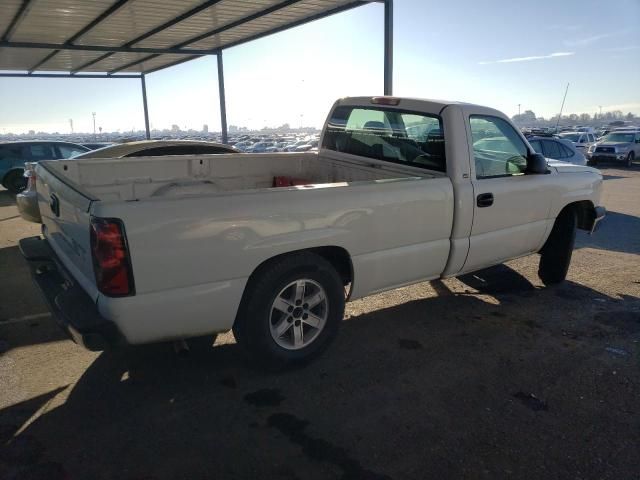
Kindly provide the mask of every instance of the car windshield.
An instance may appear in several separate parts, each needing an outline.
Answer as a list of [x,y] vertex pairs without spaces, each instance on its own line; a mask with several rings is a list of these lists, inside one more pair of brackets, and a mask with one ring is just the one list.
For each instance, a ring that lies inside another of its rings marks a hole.
[[629,143],[633,142],[634,138],[634,133],[625,133],[617,132],[615,133],[611,133],[605,136],[602,140],[609,142],[624,142]]
[[581,135],[580,133],[565,133],[561,134],[562,137],[567,139],[573,142],[578,142]]

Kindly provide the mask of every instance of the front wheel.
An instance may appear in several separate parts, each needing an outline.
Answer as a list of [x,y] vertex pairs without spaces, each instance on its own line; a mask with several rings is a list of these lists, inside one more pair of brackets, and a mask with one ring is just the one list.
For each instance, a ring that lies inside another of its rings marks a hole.
[[631,168],[633,167],[634,157],[634,152],[629,152],[629,153],[626,159],[626,166],[627,168]]
[[565,280],[571,260],[572,252],[574,247],[577,224],[576,212],[571,208],[565,208],[557,217],[549,237],[540,252],[541,256],[539,266],[538,275],[545,285],[549,285],[561,282]]
[[279,259],[265,267],[249,282],[238,317],[233,328],[237,342],[260,364],[278,367],[307,362],[321,353],[330,343],[336,335],[343,316],[345,304],[344,289],[341,279],[332,265],[319,255],[305,252]]
[[8,173],[5,177],[3,184],[8,191],[13,194],[17,194],[21,192],[26,188],[27,184],[27,180],[24,176],[22,171],[15,170]]

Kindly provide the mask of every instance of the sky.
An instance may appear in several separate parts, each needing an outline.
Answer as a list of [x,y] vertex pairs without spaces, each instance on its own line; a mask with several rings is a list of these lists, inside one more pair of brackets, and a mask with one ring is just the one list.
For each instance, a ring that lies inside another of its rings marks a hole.
[[[539,116],[550,117],[558,113],[566,85],[570,83],[564,114],[616,110],[640,114],[640,0],[580,1],[573,0],[524,2],[509,0],[459,0],[447,2],[428,0],[394,0],[394,95],[472,102],[496,108],[511,116],[531,109]],[[321,127],[334,100],[349,95],[381,95],[383,90],[383,5],[375,3],[224,51],[224,65],[228,124],[258,129],[288,123],[293,127],[306,126]],[[73,119],[75,132],[92,132],[92,112],[96,112],[96,124],[106,131],[131,131],[145,128],[139,79],[0,79],[0,133],[23,133],[29,130],[70,133],[69,119]],[[146,76],[151,128],[170,128],[174,123],[182,129],[201,129],[206,123],[211,131],[220,130],[216,58],[199,59]]]

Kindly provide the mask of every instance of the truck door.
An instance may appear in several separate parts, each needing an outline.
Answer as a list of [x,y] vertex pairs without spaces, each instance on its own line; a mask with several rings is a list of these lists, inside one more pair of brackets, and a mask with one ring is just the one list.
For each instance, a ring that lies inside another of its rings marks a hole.
[[477,270],[513,258],[534,252],[539,248],[547,227],[547,219],[551,204],[550,184],[548,176],[543,174],[532,175],[524,174],[529,148],[522,137],[509,122],[497,116],[471,114],[466,116],[471,158],[471,180],[474,192],[474,212],[470,240],[470,247],[463,271]]

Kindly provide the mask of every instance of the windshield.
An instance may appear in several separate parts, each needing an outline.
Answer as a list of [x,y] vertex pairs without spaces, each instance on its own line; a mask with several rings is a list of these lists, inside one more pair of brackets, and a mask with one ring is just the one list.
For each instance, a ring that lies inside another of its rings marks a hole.
[[616,133],[611,133],[607,135],[603,138],[603,141],[612,142],[619,142],[632,143],[634,139],[634,133],[622,133],[618,132]]
[[573,142],[578,142],[581,135],[580,133],[565,133],[561,134],[562,137],[567,139]]

